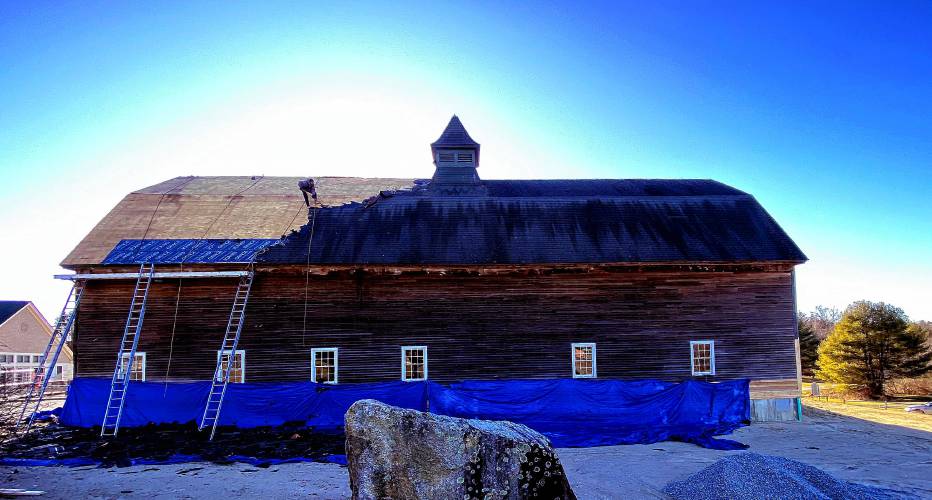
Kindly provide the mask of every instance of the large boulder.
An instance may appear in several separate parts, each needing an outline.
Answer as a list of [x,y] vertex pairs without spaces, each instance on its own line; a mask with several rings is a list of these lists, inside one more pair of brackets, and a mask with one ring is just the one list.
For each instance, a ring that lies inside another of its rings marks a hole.
[[373,400],[361,400],[351,406],[345,416],[346,446],[351,490],[355,499],[385,498],[400,499],[522,499],[526,498],[575,499],[562,467],[547,438],[523,425],[505,421],[487,421],[455,418],[393,407]]

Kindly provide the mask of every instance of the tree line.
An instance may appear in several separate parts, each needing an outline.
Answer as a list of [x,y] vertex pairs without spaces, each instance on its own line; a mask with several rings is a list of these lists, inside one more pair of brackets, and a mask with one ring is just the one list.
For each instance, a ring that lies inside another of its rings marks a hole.
[[851,304],[844,311],[820,306],[810,313],[800,313],[798,319],[800,354],[803,374],[825,381],[846,384],[862,391],[872,398],[884,397],[887,383],[894,378],[909,378],[921,376],[932,371],[932,321],[911,321],[900,308],[881,302],[859,301]]

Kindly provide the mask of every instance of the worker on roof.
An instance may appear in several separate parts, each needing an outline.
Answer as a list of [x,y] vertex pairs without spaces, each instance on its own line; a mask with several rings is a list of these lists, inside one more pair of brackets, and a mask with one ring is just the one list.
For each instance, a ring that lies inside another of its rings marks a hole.
[[309,193],[316,205],[317,199],[317,195],[315,186],[315,182],[312,177],[298,182],[298,186],[304,196],[304,200],[307,206],[310,206],[310,201],[308,195]]

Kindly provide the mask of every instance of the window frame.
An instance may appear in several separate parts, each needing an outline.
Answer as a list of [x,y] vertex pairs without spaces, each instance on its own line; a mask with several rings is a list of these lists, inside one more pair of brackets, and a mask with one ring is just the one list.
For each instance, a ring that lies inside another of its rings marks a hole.
[[[716,372],[715,359],[715,340],[694,340],[689,343],[690,354],[691,372],[692,376],[714,376]],[[696,366],[696,359],[694,347],[696,345],[703,345],[706,344],[709,346],[709,371],[697,371]]]
[[[577,378],[597,378],[597,348],[595,342],[576,342],[571,344],[571,373],[574,379]],[[592,356],[592,373],[579,375],[576,369],[576,361],[575,352],[578,347],[590,347]]]
[[[428,350],[427,346],[421,345],[415,346],[401,346],[401,380],[407,382],[425,381],[428,380]],[[423,374],[423,378],[406,378],[406,351],[423,350],[423,363],[424,367]]]
[[[232,353],[234,357],[241,356],[241,366],[242,380],[237,382],[232,379],[232,377],[227,381],[230,383],[245,383],[246,379],[246,360],[245,355],[246,353],[244,349],[238,349],[234,350],[226,349],[227,350],[222,349],[217,351],[217,364],[219,365],[221,359],[222,353]],[[216,369],[215,371],[215,377],[216,375]]]
[[[146,382],[146,358],[147,360],[146,352],[137,351],[133,362],[131,366],[129,366],[129,381],[135,381]],[[132,371],[135,366],[140,366],[141,376],[141,380],[132,380]],[[123,361],[129,359],[129,352],[125,352],[121,354],[120,370],[123,370],[125,366]],[[141,365],[139,363],[141,358]]]
[[[313,383],[330,384],[339,384],[339,348],[333,347],[329,347],[327,348],[312,348],[311,351],[311,379]],[[316,380],[317,370],[317,355],[324,352],[330,352],[334,353],[333,374],[333,381],[323,382],[319,382]]]

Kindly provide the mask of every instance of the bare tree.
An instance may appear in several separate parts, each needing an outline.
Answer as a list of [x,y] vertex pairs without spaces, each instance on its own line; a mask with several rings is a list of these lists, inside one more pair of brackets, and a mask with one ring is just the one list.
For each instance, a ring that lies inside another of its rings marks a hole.
[[819,305],[810,313],[800,313],[800,321],[810,328],[814,334],[820,341],[825,339],[831,332],[842,316],[842,312],[836,308],[832,308]]

